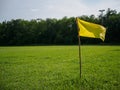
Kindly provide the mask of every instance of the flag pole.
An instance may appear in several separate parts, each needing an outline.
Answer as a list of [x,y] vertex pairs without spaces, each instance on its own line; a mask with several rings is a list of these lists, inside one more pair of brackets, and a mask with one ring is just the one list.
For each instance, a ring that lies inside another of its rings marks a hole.
[[81,73],[82,75],[81,69],[82,68],[81,64],[82,66],[81,61],[81,49],[80,44],[81,46],[80,36],[78,36],[79,48],[79,58],[80,70],[80,79],[81,77]]
[[[81,43],[79,33],[80,27],[79,29],[77,25],[78,33],[78,41],[79,53],[79,64],[80,68],[79,66],[80,70],[80,79],[82,75],[81,68],[82,70],[81,58],[81,46],[80,48]],[[76,25],[77,23],[77,17],[76,19]]]

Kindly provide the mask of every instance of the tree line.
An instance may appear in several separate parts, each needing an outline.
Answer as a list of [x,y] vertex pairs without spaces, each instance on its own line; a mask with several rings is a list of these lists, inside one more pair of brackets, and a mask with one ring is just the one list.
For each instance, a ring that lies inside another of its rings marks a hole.
[[[74,17],[66,18],[68,17],[63,17],[62,19],[48,18],[46,20],[40,19],[35,19],[28,21],[29,20],[19,19],[8,21],[4,21],[0,23],[0,45],[73,45],[78,44],[78,34],[76,22]],[[106,37],[105,42],[103,42],[99,39],[81,37],[81,43],[84,44],[120,44],[120,12],[118,12],[115,10],[108,9],[104,15],[102,15],[102,14],[97,17],[96,17],[93,15],[88,16],[84,15],[80,16],[81,19],[87,21],[92,22],[97,24],[101,24],[107,28]]]

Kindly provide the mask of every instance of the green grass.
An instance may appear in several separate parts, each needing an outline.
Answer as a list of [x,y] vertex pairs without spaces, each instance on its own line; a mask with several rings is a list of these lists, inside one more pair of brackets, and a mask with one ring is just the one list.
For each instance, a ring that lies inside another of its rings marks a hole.
[[23,46],[19,47],[0,47],[0,90],[120,90],[120,46],[83,46],[81,47],[82,55],[82,77],[80,80],[79,73],[79,67],[78,50],[78,46]]

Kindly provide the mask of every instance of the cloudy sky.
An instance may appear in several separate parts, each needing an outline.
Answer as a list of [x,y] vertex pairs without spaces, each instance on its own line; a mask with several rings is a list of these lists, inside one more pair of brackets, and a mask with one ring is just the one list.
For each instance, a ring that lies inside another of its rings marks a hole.
[[106,9],[109,8],[117,10],[119,13],[120,11],[120,0],[0,0],[0,22],[7,20],[7,21],[13,19],[17,19],[19,18],[27,20],[39,18],[45,19],[48,18],[61,18],[65,16],[69,17],[74,16],[74,17],[84,15],[89,15],[93,14],[97,16],[98,15],[100,14],[99,10],[102,9],[108,10]]

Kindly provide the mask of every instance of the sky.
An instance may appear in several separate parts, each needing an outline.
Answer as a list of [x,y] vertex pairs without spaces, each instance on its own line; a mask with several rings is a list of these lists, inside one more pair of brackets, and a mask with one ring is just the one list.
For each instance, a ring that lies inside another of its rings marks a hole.
[[120,0],[0,0],[0,22],[5,21],[5,20],[8,21],[12,19],[23,19],[28,20],[40,18],[42,19],[51,18],[55,18],[59,19],[65,17],[63,16],[71,17],[75,17],[83,15],[89,15],[94,14],[92,15],[98,16],[100,14],[99,10],[103,9],[108,10],[106,9],[110,8],[117,11],[118,12],[120,12]]

